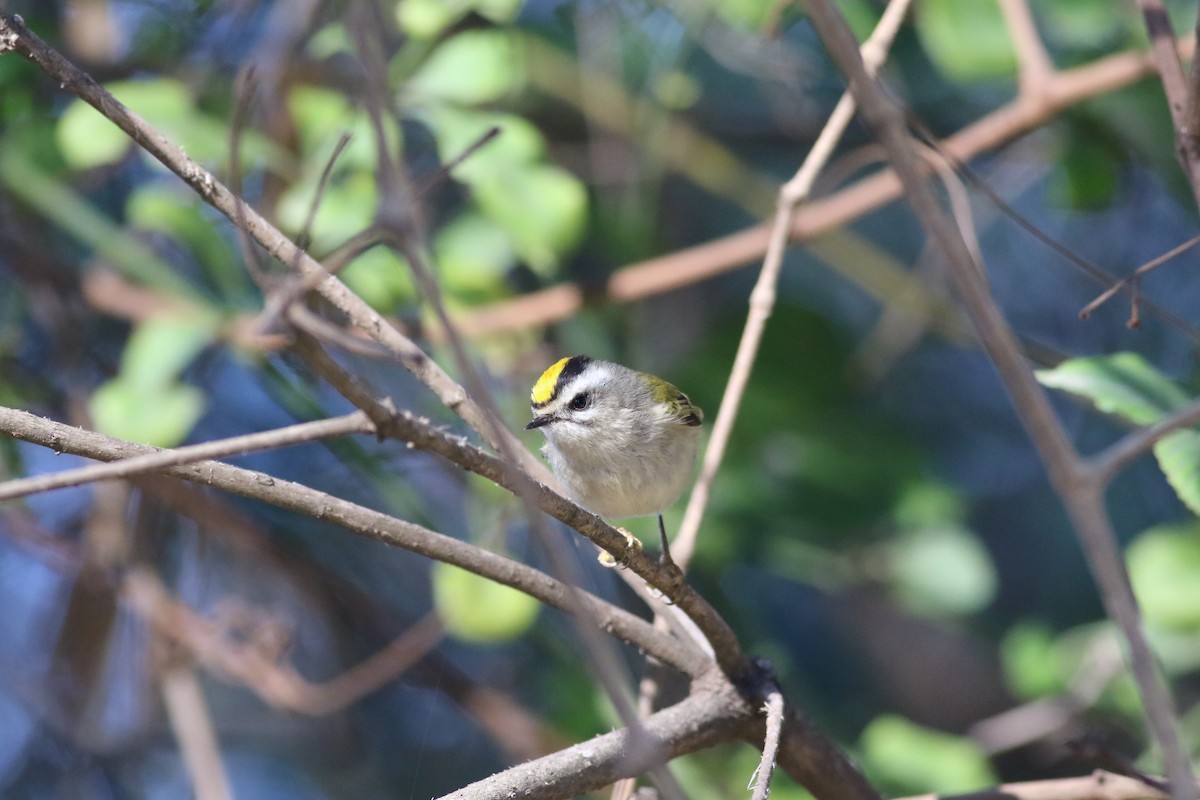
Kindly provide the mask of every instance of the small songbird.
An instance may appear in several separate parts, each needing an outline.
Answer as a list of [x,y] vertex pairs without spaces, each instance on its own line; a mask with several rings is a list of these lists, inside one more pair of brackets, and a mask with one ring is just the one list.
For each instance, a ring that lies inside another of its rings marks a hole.
[[671,563],[662,512],[676,502],[688,484],[692,475],[703,414],[682,391],[660,378],[613,363],[579,355],[558,360],[543,372],[530,393],[534,419],[524,427],[541,430],[547,439],[542,452],[569,495],[578,504],[607,520],[657,514],[665,563]]

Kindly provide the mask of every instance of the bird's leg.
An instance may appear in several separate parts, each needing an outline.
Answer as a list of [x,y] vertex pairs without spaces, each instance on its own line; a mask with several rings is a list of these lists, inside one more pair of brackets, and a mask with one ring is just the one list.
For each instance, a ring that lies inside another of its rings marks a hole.
[[662,514],[658,514],[658,524],[661,542],[661,546],[660,565],[666,567],[676,567],[670,553],[668,538],[665,530],[665,526]]

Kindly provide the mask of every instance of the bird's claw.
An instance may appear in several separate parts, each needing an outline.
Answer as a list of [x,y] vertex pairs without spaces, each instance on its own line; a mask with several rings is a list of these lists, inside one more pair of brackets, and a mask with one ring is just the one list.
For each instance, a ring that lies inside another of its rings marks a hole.
[[633,552],[640,552],[643,548],[642,543],[627,530],[620,527],[616,530],[623,535],[627,544],[625,555],[619,562],[611,553],[603,549],[598,555],[598,560],[600,564],[608,568],[613,568],[626,569],[630,564]]

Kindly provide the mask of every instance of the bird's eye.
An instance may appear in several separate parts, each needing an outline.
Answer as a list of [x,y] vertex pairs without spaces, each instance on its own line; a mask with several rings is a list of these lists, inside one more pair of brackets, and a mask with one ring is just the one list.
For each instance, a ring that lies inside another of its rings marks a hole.
[[576,411],[580,411],[588,407],[590,403],[590,395],[586,393],[579,393],[572,398],[569,403],[569,408]]

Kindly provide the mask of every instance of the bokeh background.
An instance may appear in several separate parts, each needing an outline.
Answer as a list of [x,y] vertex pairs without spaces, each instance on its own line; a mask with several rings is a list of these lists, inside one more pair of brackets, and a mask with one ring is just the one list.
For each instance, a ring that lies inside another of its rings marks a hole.
[[[239,74],[254,67],[238,170],[246,199],[289,234],[299,234],[339,136],[354,137],[334,165],[311,229],[311,252],[326,255],[370,223],[377,201],[363,59],[351,25],[367,20],[381,45],[396,122],[389,131],[419,186],[436,273],[513,431],[527,421],[527,387],[548,362],[581,351],[668,377],[714,417],[739,339],[757,258],[632,299],[612,300],[605,282],[635,263],[711,242],[770,220],[778,186],[796,170],[843,88],[795,2],[645,1],[12,0],[0,3],[226,180]],[[912,215],[897,201],[788,251],[778,299],[699,541],[691,579],[736,628],[746,648],[771,660],[790,698],[857,757],[884,792],[965,791],[1004,781],[1085,773],[1126,760],[1153,771],[1136,695],[1067,520],[992,368],[973,340]],[[0,788],[4,798],[176,798],[193,792],[170,721],[171,686],[200,687],[237,798],[419,797],[440,795],[519,760],[616,725],[568,623],[419,558],[313,520],[161,479],[44,494],[0,507]],[[350,407],[253,323],[263,303],[231,225],[86,106],[13,54],[0,57],[0,403],[134,440],[174,446],[343,413]],[[1117,277],[1196,234],[1196,209],[1176,163],[1162,86],[1148,77],[1047,116],[1043,125],[971,160],[966,192],[994,294],[1039,369],[1082,357],[1120,357],[1117,384],[1161,397],[1194,395],[1199,290],[1191,251],[1141,281],[1140,329],[1129,329],[1130,300],[1119,296],[1082,321],[1078,312],[1105,287],[1029,232],[1022,221]],[[235,459],[536,564],[544,563],[511,496],[399,445],[354,438]],[[1155,646],[1173,683],[1193,754],[1200,741],[1200,526],[1150,455],[1121,475],[1108,496]],[[918,0],[893,49],[886,79],[926,130],[948,136],[1016,97],[1014,49],[994,0]],[[154,580],[226,641],[294,666],[298,689],[270,701],[236,675],[199,666],[152,635],[128,599],[130,575]],[[1119,0],[1053,0],[1032,5],[1053,62],[1065,69],[1147,46],[1140,17]],[[400,259],[378,247],[357,257],[341,277],[449,367],[448,351]],[[751,747],[728,745],[673,765],[692,798],[738,797],[758,759]],[[1092,384],[1108,415],[1077,396],[1056,395],[1057,407],[1083,453],[1113,442],[1137,416]],[[456,428],[456,419],[396,364],[342,350],[338,358],[400,404]],[[866,130],[853,126],[816,192],[827,196],[880,166]],[[0,437],[4,477],[72,468],[81,460]],[[505,301],[569,282],[584,288],[585,304],[548,322]],[[378,688],[348,702],[329,681],[366,686],[351,670],[395,641],[403,656]],[[579,546],[590,588],[637,608],[637,602]],[[437,169],[494,124],[502,134],[445,178]],[[871,30],[882,4],[853,0],[839,3],[861,37]],[[1168,3],[1180,31],[1192,30],[1196,4]],[[776,797],[804,795],[780,777]],[[630,526],[653,542],[649,520]]]

